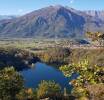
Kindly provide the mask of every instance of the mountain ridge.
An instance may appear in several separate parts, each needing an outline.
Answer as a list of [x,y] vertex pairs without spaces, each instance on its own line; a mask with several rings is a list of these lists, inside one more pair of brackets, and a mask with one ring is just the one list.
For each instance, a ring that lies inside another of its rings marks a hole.
[[79,38],[84,37],[85,34],[84,33],[89,30],[90,31],[99,31],[103,32],[104,31],[103,26],[104,28],[104,21],[98,17],[92,16],[90,13],[74,9],[69,7],[64,7],[59,5],[57,6],[51,6],[47,7],[37,10],[31,12],[27,14],[14,19],[6,20],[1,20],[0,23],[0,36],[3,37],[31,37],[35,38],[39,37],[48,38],[53,38],[57,36],[59,38]]
[[18,17],[19,16],[13,15],[0,15],[0,20],[13,19]]

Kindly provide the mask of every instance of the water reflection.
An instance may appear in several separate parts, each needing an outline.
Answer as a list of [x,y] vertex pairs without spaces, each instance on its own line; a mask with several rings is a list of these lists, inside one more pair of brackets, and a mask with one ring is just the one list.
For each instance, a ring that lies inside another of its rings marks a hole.
[[46,65],[47,64],[40,63],[36,63],[34,67],[30,69],[21,71],[22,76],[24,77],[25,83],[24,82],[25,87],[27,87],[36,88],[41,81],[44,80],[53,80],[57,83],[58,83],[63,87],[61,88],[68,87],[66,88],[71,88],[71,86],[69,86],[69,79],[65,77],[64,77],[63,73],[54,67]]

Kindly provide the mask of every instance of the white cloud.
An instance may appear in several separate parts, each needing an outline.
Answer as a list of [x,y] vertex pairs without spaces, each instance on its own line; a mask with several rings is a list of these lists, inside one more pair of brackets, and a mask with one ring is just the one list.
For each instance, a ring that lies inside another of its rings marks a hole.
[[18,12],[21,13],[23,12],[23,9],[18,9]]
[[69,0],[71,4],[75,1],[73,0]]

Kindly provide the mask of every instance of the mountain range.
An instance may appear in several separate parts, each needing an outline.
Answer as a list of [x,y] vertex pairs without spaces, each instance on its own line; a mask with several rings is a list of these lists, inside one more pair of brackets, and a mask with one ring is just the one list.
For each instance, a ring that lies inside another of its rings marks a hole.
[[87,10],[89,11],[85,11],[85,13],[94,17],[98,18],[102,20],[104,20],[104,10],[100,11],[92,10]]
[[54,37],[63,38],[81,38],[85,37],[85,32],[88,31],[97,31],[104,32],[104,11],[82,11],[74,9],[69,7],[65,7],[58,5],[56,6],[51,6],[39,9],[22,16],[16,18],[6,19],[0,20],[0,37],[12,37],[25,38],[29,37],[34,38],[56,38]]
[[0,20],[11,19],[17,18],[17,16],[13,15],[0,15]]

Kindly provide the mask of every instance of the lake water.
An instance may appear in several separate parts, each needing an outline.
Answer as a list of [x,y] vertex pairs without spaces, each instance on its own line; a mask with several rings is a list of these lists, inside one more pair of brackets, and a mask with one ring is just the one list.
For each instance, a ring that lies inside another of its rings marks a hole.
[[69,84],[69,79],[65,77],[64,77],[63,73],[54,67],[46,65],[47,64],[40,63],[36,63],[34,67],[30,69],[25,70],[24,69],[21,73],[24,78],[25,82],[24,84],[26,88],[27,87],[36,88],[41,81],[44,80],[53,80],[57,83],[61,85],[62,88],[66,87],[67,88],[71,88],[71,86]]

